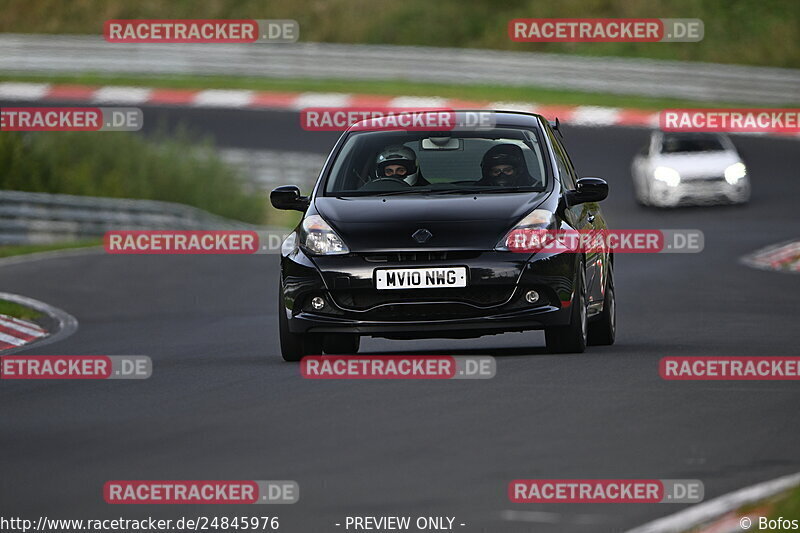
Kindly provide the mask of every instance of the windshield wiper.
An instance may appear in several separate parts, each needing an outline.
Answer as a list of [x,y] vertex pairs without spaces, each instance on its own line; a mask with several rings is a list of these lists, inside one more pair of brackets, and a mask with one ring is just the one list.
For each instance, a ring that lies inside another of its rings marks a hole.
[[412,187],[412,188],[394,191],[380,192],[374,195],[368,194],[363,196],[388,196],[401,195],[420,194],[439,195],[462,194],[473,194],[478,193],[482,194],[497,193],[522,192],[542,192],[537,189],[532,191],[519,188],[520,187],[472,187],[462,188],[432,189]]
[[433,194],[473,194],[478,193],[482,194],[495,193],[522,192],[532,192],[530,191],[523,190],[517,187],[505,187],[501,188],[491,187],[475,187],[471,188],[459,188],[429,191]]
[[[416,188],[405,189],[394,191],[383,192],[373,195],[376,196],[387,196],[398,195],[415,194],[419,194],[428,193],[431,191],[425,190],[420,190]],[[367,196],[373,196],[372,194]]]

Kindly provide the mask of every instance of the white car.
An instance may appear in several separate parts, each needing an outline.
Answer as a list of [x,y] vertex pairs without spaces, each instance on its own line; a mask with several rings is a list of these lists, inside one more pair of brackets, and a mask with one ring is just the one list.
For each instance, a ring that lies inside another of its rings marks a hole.
[[651,134],[650,141],[634,158],[631,169],[636,197],[639,204],[666,207],[685,205],[733,203],[746,203],[750,197],[750,181],[747,168],[729,137],[721,134],[697,133],[672,133],[655,131]]

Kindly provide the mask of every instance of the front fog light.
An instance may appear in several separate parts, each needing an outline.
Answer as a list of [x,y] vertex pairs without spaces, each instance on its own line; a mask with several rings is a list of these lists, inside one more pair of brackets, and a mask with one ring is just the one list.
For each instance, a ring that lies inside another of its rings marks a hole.
[[320,296],[316,296],[311,299],[311,306],[316,310],[322,310],[325,306],[325,300],[321,297]]
[[525,299],[528,303],[532,304],[536,303],[539,299],[539,295],[537,291],[533,290],[531,290],[525,293]]

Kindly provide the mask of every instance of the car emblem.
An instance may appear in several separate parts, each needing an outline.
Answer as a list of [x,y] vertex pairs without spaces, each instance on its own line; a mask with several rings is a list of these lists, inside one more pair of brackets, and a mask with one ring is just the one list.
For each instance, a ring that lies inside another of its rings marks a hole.
[[418,230],[411,235],[418,243],[422,244],[428,241],[433,235],[429,230],[423,228]]

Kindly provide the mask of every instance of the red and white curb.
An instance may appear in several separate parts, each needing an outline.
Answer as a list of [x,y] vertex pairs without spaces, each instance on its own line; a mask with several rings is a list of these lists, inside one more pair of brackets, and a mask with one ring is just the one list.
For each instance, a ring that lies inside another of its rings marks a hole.
[[37,324],[5,315],[0,315],[0,353],[4,350],[19,347],[49,335],[47,331]]
[[782,243],[766,247],[746,256],[742,257],[741,262],[748,266],[758,269],[792,273],[800,273],[800,240],[796,240]]
[[[337,93],[293,92],[211,89],[204,90],[136,87],[132,86],[95,86],[64,84],[10,82],[0,82],[0,100],[12,101],[43,102],[52,101],[110,105],[163,105],[202,108],[216,108],[286,110],[298,111],[312,107],[441,107],[449,109],[469,109],[519,111],[540,114],[550,119],[558,118],[562,122],[579,126],[628,126],[658,128],[658,113],[642,109],[593,106],[572,106],[537,104],[529,102],[516,102],[427,97]],[[800,134],[775,134],[780,136],[800,139]]]
[[800,485],[800,473],[796,473],[741,489],[703,503],[697,504],[677,513],[651,522],[628,531],[625,533],[681,533],[689,531],[700,533],[729,533],[745,531],[756,525],[752,530],[758,530],[757,524],[760,511],[767,512],[766,508],[749,509],[745,514],[737,512],[742,507],[761,503],[770,498]]
[[[47,316],[48,329],[43,328],[37,324],[0,314],[0,355],[6,355],[27,349],[34,343],[37,348],[63,339],[73,334],[78,328],[78,322],[72,315],[41,301],[15,294],[0,292],[0,300],[10,301],[33,309]],[[44,259],[42,257],[29,260],[33,261]],[[0,266],[6,266],[4,262],[0,260]]]

